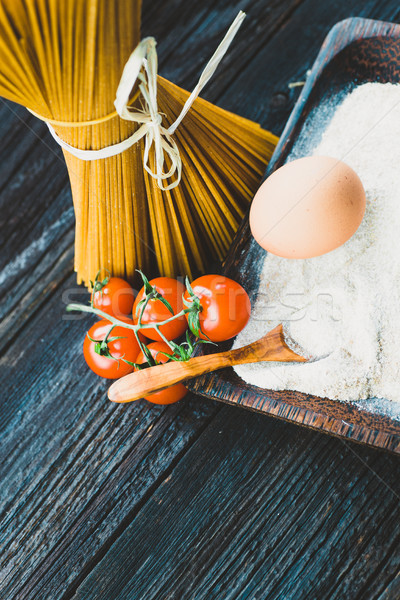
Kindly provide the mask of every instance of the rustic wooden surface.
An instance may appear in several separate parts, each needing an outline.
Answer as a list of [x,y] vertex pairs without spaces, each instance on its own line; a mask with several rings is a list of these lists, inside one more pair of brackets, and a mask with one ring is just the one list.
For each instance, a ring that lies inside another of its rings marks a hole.
[[[144,402],[119,407],[106,401],[106,384],[87,370],[80,355],[83,332],[87,322],[66,319],[65,302],[85,297],[76,286],[72,269],[74,220],[65,166],[44,125],[17,106],[0,103],[0,128],[1,334],[0,491],[1,504],[0,561],[0,597],[6,599],[208,600],[321,599],[384,600],[400,598],[400,500],[399,457],[195,396],[169,407],[152,407]],[[400,20],[400,8],[394,0],[354,0],[351,5],[345,0],[244,0],[239,3],[222,0],[206,0],[195,4],[181,0],[144,0],[143,33],[157,35],[161,74],[190,89],[207,57],[240,7],[250,14],[225,63],[203,96],[281,133],[299,91],[287,85],[304,77],[331,25],[350,14],[392,21]]]

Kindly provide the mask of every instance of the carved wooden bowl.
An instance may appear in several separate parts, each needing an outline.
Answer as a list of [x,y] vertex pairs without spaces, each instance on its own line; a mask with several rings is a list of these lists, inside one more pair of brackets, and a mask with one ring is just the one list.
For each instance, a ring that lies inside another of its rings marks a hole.
[[[284,163],[301,131],[307,118],[315,107],[335,96],[349,90],[356,85],[370,81],[400,82],[400,25],[358,18],[350,18],[335,25],[326,38],[288,122],[269,166],[266,176]],[[373,413],[346,402],[335,401],[292,391],[279,392],[260,388],[246,383],[237,376],[234,370],[231,368],[202,376],[188,383],[188,387],[194,392],[231,404],[235,404],[257,411],[362,443],[400,453],[400,421],[381,414]],[[247,216],[232,245],[224,266],[224,273],[241,283],[254,299],[257,292],[258,275],[262,267],[265,254],[251,236]]]

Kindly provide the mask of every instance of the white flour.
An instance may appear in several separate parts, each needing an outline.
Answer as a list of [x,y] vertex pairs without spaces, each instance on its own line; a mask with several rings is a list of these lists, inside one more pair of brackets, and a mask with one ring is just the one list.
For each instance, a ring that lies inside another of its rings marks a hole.
[[[323,256],[304,260],[290,260],[268,255],[263,266],[258,295],[249,324],[235,341],[235,348],[252,342],[282,321],[287,333],[306,354],[323,359],[311,363],[290,365],[262,363],[235,367],[240,377],[251,384],[274,390],[288,389],[345,401],[372,400],[361,403],[363,407],[376,412],[379,398],[386,399],[380,411],[400,419],[400,85],[368,83],[358,87],[344,98],[326,129],[318,146],[309,153],[332,156],[345,161],[358,173],[366,189],[367,205],[364,220],[355,235],[341,247]],[[297,158],[307,144],[300,140],[289,159]],[[319,125],[325,129],[324,114],[322,110]]]

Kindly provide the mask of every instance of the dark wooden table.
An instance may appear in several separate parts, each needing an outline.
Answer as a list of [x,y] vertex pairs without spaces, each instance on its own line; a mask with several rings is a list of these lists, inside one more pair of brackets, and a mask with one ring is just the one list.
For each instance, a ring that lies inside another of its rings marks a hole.
[[[88,371],[80,353],[86,322],[65,318],[65,302],[86,298],[72,273],[74,221],[66,167],[45,126],[23,109],[1,101],[0,110],[1,350],[1,431],[0,464],[1,514],[0,599],[214,600],[315,599],[386,600],[400,598],[400,460],[396,456],[317,433],[267,417],[192,396],[171,407],[154,407],[143,401],[125,407],[109,404],[105,394],[107,384]],[[349,15],[399,21],[400,7],[396,0],[338,0],[203,0],[197,3],[180,0],[144,0],[143,33],[157,36],[161,74],[190,90],[201,69],[240,7],[249,15],[222,67],[206,89],[204,97],[253,119],[279,135],[299,93],[287,84],[303,79],[331,25]]]

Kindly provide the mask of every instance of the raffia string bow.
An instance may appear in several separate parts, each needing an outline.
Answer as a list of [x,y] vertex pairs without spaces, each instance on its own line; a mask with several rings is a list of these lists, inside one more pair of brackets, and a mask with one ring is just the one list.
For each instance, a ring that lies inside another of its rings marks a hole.
[[[117,112],[122,119],[141,124],[140,128],[132,135],[122,142],[97,150],[81,150],[67,143],[58,136],[51,123],[47,122],[51,134],[61,147],[81,160],[95,160],[107,158],[114,156],[126,150],[145,137],[145,145],[143,159],[143,166],[150,175],[157,180],[159,188],[165,191],[174,188],[180,183],[182,172],[182,162],[178,147],[172,136],[178,126],[203,88],[213,75],[223,57],[227,51],[246,15],[243,11],[240,11],[212,57],[207,64],[196,86],[185,103],[179,116],[168,129],[162,126],[162,115],[158,112],[157,97],[157,76],[158,64],[156,48],[156,40],[152,37],[143,38],[131,55],[124,68],[116,95],[115,105]],[[128,106],[131,93],[137,80],[139,80],[139,88],[144,106],[143,110],[133,109]],[[154,142],[156,170],[152,171],[149,165],[149,151]],[[164,172],[165,157],[164,152],[170,158],[171,166],[168,172]],[[173,176],[176,172],[176,179],[165,187],[163,182]]]

